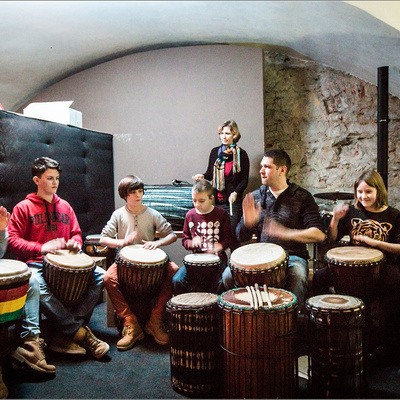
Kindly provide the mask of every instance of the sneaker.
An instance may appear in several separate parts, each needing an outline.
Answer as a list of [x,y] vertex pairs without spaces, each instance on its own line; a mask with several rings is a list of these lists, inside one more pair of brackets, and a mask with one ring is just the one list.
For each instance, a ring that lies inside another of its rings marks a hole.
[[97,338],[87,326],[84,326],[84,329],[86,329],[86,333],[83,340],[80,344],[87,350],[91,353],[94,358],[99,359],[106,354],[109,350],[109,345],[105,342]]
[[144,334],[142,330],[142,329],[138,323],[135,323],[137,324],[124,326],[123,330],[122,331],[122,336],[123,336],[117,343],[117,349],[121,351],[125,351],[131,349],[138,340],[142,340],[144,338]]
[[169,338],[168,334],[165,329],[164,323],[163,323],[162,319],[153,317],[150,317],[150,318],[145,327],[145,331],[153,336],[154,339],[158,344],[163,345],[167,345],[169,342]]
[[0,399],[6,399],[8,396],[8,390],[3,380],[2,372],[2,368],[0,365]]
[[86,349],[82,347],[76,342],[67,337],[65,334],[59,333],[54,336],[54,337],[49,347],[49,349],[55,352],[59,353],[79,355],[86,355]]
[[25,340],[22,346],[18,347],[15,351],[11,353],[11,357],[17,361],[21,363],[25,363],[31,368],[37,371],[44,373],[51,374],[55,374],[56,370],[56,366],[47,364],[43,348],[46,346],[44,340],[40,338],[36,339],[32,337]]

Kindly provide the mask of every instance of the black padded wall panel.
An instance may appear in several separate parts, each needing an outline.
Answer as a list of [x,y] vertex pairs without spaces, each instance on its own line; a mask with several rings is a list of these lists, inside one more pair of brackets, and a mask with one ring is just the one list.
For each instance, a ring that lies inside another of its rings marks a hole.
[[11,212],[16,203],[24,199],[28,193],[37,191],[32,179],[31,168],[34,159],[41,156],[50,157],[60,162],[63,170],[60,179],[60,184],[57,194],[71,204],[75,211],[82,230],[83,238],[87,235],[99,233],[108,220],[114,210],[113,148],[112,135],[22,116],[17,114],[0,110],[0,203],[6,207]]

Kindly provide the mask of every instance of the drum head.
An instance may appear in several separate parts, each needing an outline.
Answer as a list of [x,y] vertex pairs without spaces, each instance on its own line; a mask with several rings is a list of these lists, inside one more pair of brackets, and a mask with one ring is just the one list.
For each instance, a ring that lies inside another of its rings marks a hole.
[[358,298],[352,296],[336,294],[325,294],[323,295],[314,296],[306,300],[306,308],[308,303],[312,307],[317,309],[338,310],[342,310],[358,308],[364,303]]
[[[245,288],[239,288],[237,289],[233,289],[226,292],[221,295],[220,298],[221,303],[238,308],[245,309],[251,309],[251,296]],[[292,293],[282,289],[268,288],[269,295],[272,305],[272,309],[276,309],[286,307],[295,303],[296,299]],[[266,295],[264,291],[260,289],[264,305],[268,308]]]
[[68,250],[58,250],[56,255],[50,253],[46,254],[46,258],[51,264],[67,268],[85,268],[93,266],[94,262],[91,257],[84,253],[75,253]]
[[283,248],[278,245],[270,243],[255,243],[242,246],[233,251],[230,258],[230,263],[235,267],[240,269],[253,270],[268,269],[280,264],[285,260],[286,254]]
[[122,248],[119,253],[119,256],[126,260],[138,265],[143,264],[145,265],[162,263],[166,261],[168,257],[166,253],[162,250],[158,248],[154,250],[144,249],[142,245],[130,245]]
[[194,254],[189,254],[184,257],[184,261],[187,262],[195,264],[211,264],[217,263],[221,262],[219,256],[213,254],[203,253],[192,253]]
[[331,249],[327,252],[326,257],[327,259],[334,260],[339,262],[359,264],[365,264],[382,260],[384,256],[382,252],[376,249],[359,246],[347,246],[345,247],[339,247]]
[[0,279],[7,278],[19,275],[24,274],[30,271],[28,265],[23,262],[15,260],[9,259],[0,259]]
[[187,293],[181,294],[173,297],[168,301],[173,305],[177,306],[181,306],[202,307],[209,306],[216,303],[218,299],[218,297],[216,294],[204,292],[193,292],[191,293]]

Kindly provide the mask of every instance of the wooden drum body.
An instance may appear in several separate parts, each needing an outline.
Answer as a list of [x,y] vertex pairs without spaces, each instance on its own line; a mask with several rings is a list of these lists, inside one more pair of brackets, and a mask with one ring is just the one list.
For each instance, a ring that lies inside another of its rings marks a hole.
[[363,353],[362,329],[365,319],[365,306],[362,300],[352,296],[332,294],[313,296],[305,301],[305,306],[308,318],[310,349],[310,363],[309,380],[311,389],[317,397],[336,397],[343,398],[360,397],[361,393],[363,373]]
[[117,273],[121,291],[127,299],[147,298],[150,299],[156,296],[159,292],[168,261],[168,256],[164,251],[158,248],[154,250],[144,249],[142,245],[130,245],[122,248],[119,253],[116,259],[117,267]]
[[365,302],[370,302],[377,296],[380,269],[384,259],[384,255],[380,250],[358,246],[345,246],[331,249],[326,253],[325,258],[331,271],[332,271],[334,278],[335,292],[360,298]]
[[174,390],[189,397],[215,397],[220,391],[222,374],[221,351],[219,345],[219,330],[220,326],[219,315],[219,309],[217,305],[218,296],[212,293],[198,292],[191,292],[172,297],[166,305],[169,322],[170,348],[171,382]]
[[43,259],[43,276],[55,296],[67,307],[74,306],[80,303],[87,288],[88,283],[93,274],[95,268],[95,264],[92,258],[86,254],[82,253],[75,253],[68,250],[58,250],[56,254],[48,253]]
[[212,283],[221,280],[221,266],[220,259],[217,255],[204,253],[192,253],[194,254],[189,254],[184,257],[184,265],[186,269],[188,278],[193,282],[192,291],[206,292],[211,291]]
[[233,251],[230,258],[230,267],[236,287],[243,287],[258,284],[261,286],[265,285],[273,287],[280,288],[284,286],[288,261],[288,256],[282,247],[278,245],[270,243],[255,243],[242,246]]
[[295,398],[297,383],[297,359],[295,353],[295,336],[297,320],[297,298],[289,292],[282,289],[268,289],[272,305],[269,309],[266,305],[256,310],[250,306],[251,302],[249,293],[243,287],[225,292],[219,297],[218,304],[222,311],[222,326],[221,345],[224,351],[224,397],[229,398]]
[[0,259],[0,324],[7,324],[20,318],[23,313],[23,308],[25,304],[26,296],[29,286],[29,281],[31,274],[30,268],[24,263],[19,261],[8,259]]

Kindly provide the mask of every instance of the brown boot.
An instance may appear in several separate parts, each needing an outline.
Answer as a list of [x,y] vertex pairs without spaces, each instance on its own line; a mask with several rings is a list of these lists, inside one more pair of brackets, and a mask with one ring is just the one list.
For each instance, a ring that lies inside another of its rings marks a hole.
[[29,367],[39,372],[50,374],[55,374],[56,370],[56,366],[47,364],[44,353],[43,349],[46,345],[43,339],[39,338],[30,337],[26,338],[22,346],[18,347],[15,351],[11,353],[11,357],[18,361],[18,362],[27,364]]
[[106,354],[109,350],[109,345],[105,342],[97,338],[87,326],[82,327],[86,330],[86,332],[82,342],[79,343],[80,347],[81,346],[91,353],[94,358],[99,359]]
[[145,327],[145,331],[153,336],[154,339],[158,344],[163,345],[167,345],[169,342],[169,338],[168,334],[165,329],[164,323],[163,323],[162,319],[154,317],[150,317],[150,318]]
[[117,349],[121,351],[125,351],[131,349],[137,341],[141,340],[144,338],[144,334],[142,330],[142,329],[138,323],[134,323],[136,324],[124,326],[122,333],[122,337],[117,343]]
[[0,366],[0,399],[6,399],[8,396],[8,390],[3,380],[2,371],[2,366]]

